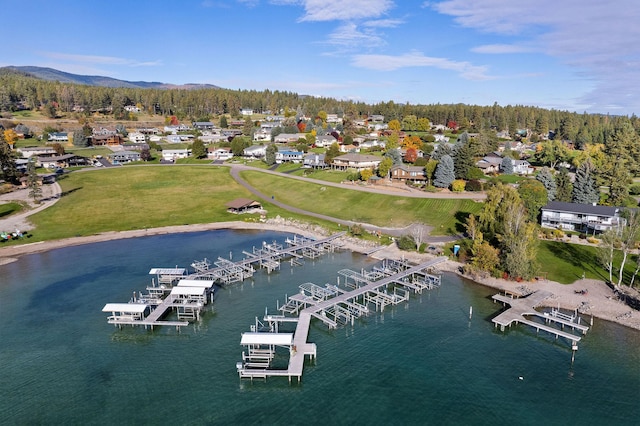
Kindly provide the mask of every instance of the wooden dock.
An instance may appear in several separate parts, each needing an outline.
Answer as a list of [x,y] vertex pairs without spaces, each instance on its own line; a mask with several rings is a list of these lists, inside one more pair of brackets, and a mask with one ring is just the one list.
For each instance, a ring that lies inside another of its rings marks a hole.
[[[580,317],[571,317],[560,313],[554,310],[550,313],[544,313],[538,312],[535,308],[539,306],[541,302],[553,294],[543,290],[539,290],[526,297],[520,298],[499,294],[493,296],[494,300],[510,305],[508,309],[496,316],[492,320],[496,327],[500,326],[501,331],[515,323],[521,323],[534,328],[538,331],[543,330],[558,337],[562,337],[572,342],[572,348],[577,351],[577,343],[581,340],[580,336],[564,331],[564,327],[570,327],[578,330],[585,334],[590,327],[573,321]],[[543,319],[545,323],[536,322],[526,318],[528,316],[533,316]],[[560,325],[562,330],[546,324],[553,323]]]
[[[288,377],[290,383],[294,376],[300,382],[303,371],[305,356],[316,357],[317,349],[315,344],[307,342],[312,317],[318,319],[331,329],[353,321],[358,317],[369,313],[369,305],[373,304],[378,308],[408,300],[409,291],[419,292],[424,288],[415,286],[412,281],[403,278],[419,276],[428,277],[430,289],[440,285],[440,277],[430,274],[433,267],[448,259],[444,257],[440,257],[411,267],[407,262],[392,263],[398,268],[388,269],[386,273],[347,273],[343,270],[343,276],[356,277],[358,285],[355,289],[348,291],[329,285],[321,287],[311,283],[302,283],[300,293],[289,297],[289,302],[279,309],[284,313],[293,313],[298,314],[296,327],[289,349],[289,363],[287,369],[270,369],[265,365],[253,369],[250,361],[243,356],[243,361],[236,364],[240,378],[266,378],[272,376]],[[404,293],[396,293],[388,294],[386,290],[389,285],[398,286],[406,285],[407,289]],[[265,315],[265,321],[287,321],[290,317]],[[271,332],[257,333],[264,335],[264,346],[269,341],[277,328],[273,327]],[[375,277],[379,279],[371,282],[361,277]],[[385,259],[383,266],[389,261]]]

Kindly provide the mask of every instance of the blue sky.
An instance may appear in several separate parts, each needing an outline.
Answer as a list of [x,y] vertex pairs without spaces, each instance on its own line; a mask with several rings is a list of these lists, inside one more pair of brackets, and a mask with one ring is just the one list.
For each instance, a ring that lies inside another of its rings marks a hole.
[[207,83],[231,89],[279,90],[373,103],[390,101],[415,104],[460,103],[483,105],[529,105],[580,112],[640,115],[640,1],[636,0],[421,0],[126,0],[0,0],[4,16],[3,43],[0,65],[29,65],[49,67],[76,74],[101,75],[132,81],[157,81],[167,83]]

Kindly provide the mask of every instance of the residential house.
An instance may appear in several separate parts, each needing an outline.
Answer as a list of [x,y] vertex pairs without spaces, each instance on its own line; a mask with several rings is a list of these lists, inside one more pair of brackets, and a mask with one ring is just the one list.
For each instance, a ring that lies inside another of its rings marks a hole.
[[115,133],[113,134],[94,134],[92,137],[92,145],[97,146],[120,146],[123,142],[123,137],[119,134]]
[[243,116],[250,116],[254,114],[254,110],[250,108],[242,108],[241,111],[240,111]]
[[148,144],[146,143],[123,143],[122,146],[123,150],[133,151],[140,152],[144,150],[149,150],[150,148]]
[[193,122],[192,125],[194,129],[201,131],[208,130],[212,130],[216,127],[214,123],[212,122],[206,121],[208,122]]
[[233,154],[230,148],[226,147],[217,148],[209,147],[207,151],[207,157],[214,160],[218,160],[225,161],[233,158]]
[[260,159],[265,157],[266,153],[266,145],[255,145],[248,147],[243,150],[243,157],[245,157],[251,159]]
[[328,166],[325,162],[325,154],[311,153],[306,153],[303,158],[303,166],[307,168],[324,168]]
[[40,167],[49,168],[65,168],[75,166],[83,166],[88,164],[87,158],[80,156],[72,154],[66,154],[59,156],[41,156],[37,157],[36,166]]
[[134,105],[127,105],[123,108],[128,112],[138,113],[142,110],[140,108]]
[[380,123],[384,122],[384,115],[381,115],[373,114],[368,117],[368,120],[374,123]]
[[402,165],[395,165],[391,167],[390,171],[390,175],[392,180],[404,182],[408,181],[412,182],[419,183],[426,181],[426,176],[424,167],[404,165]]
[[382,160],[382,157],[378,156],[353,153],[349,153],[334,158],[332,165],[333,167],[341,169],[350,169],[350,168],[358,170],[371,169],[376,169]]
[[276,136],[275,135],[274,142],[277,143],[297,143],[299,139],[306,139],[306,134],[304,133],[292,133],[294,134],[286,133],[282,133]]
[[327,114],[326,122],[328,123],[337,124],[341,124],[343,121],[343,119],[337,116],[339,115],[335,114]]
[[337,141],[335,137],[331,135],[319,135],[317,136],[316,137],[315,146],[318,147],[328,148],[329,147],[334,143],[338,142]]
[[271,131],[262,127],[254,132],[253,139],[255,141],[261,142],[264,141],[271,141]]
[[547,228],[560,229],[580,232],[590,234],[598,234],[617,227],[622,226],[626,223],[625,219],[621,216],[622,207],[572,203],[553,201],[541,208],[541,226]]
[[66,132],[53,132],[48,134],[48,138],[47,142],[49,143],[53,143],[68,142],[69,140],[68,133]]
[[166,135],[165,140],[169,143],[182,143],[181,136],[176,134]]
[[482,170],[484,174],[490,174],[499,172],[502,160],[501,157],[491,157],[485,156],[484,158],[476,162],[476,167]]
[[118,151],[108,155],[111,163],[115,165],[129,163],[135,161],[140,161],[141,159],[140,152],[134,151],[122,150],[124,151]]
[[17,152],[21,153],[23,158],[29,158],[32,156],[43,156],[47,155],[51,156],[56,155],[56,151],[51,147],[23,147],[21,148],[17,148]]
[[527,160],[512,160],[513,166],[514,174],[525,175],[532,174],[535,170],[530,164]]
[[164,161],[168,161],[172,162],[176,160],[176,159],[187,158],[191,155],[191,149],[172,149],[168,150],[162,150],[162,158]]
[[130,142],[137,143],[142,143],[146,142],[146,137],[143,133],[139,132],[132,132],[128,134],[128,138]]
[[276,163],[290,162],[297,163],[302,162],[304,153],[305,152],[289,150],[285,148],[283,149],[279,148],[276,154]]

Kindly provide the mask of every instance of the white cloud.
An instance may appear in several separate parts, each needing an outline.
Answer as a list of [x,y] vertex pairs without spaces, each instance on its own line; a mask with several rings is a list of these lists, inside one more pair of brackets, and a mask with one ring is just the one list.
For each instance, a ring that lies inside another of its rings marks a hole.
[[393,7],[394,3],[390,0],[304,0],[305,15],[299,21],[327,21],[340,20],[345,21],[357,19],[361,19],[376,18],[383,15]]
[[489,45],[484,45],[475,47],[470,50],[475,53],[494,54],[502,54],[521,53],[530,52],[531,49],[520,45],[506,44],[493,44]]
[[384,40],[371,30],[360,31],[355,23],[346,23],[337,28],[335,31],[329,34],[327,44],[338,46],[344,49],[351,49],[360,46],[378,47],[385,44]]
[[476,66],[464,61],[452,61],[448,59],[424,56],[421,52],[412,52],[407,54],[397,56],[387,55],[357,55],[352,58],[352,65],[363,68],[381,71],[392,71],[403,68],[410,67],[431,67],[446,70],[454,71],[467,80],[487,80],[493,78],[486,75],[487,68],[484,66]]
[[394,28],[402,25],[405,21],[398,19],[380,19],[378,20],[374,20],[368,21],[363,23],[363,26],[367,27],[384,28]]
[[[580,99],[586,104],[592,105],[595,110],[602,111],[610,110],[614,105],[640,112],[640,75],[636,70],[640,56],[640,24],[640,4],[637,0],[595,1],[573,0],[521,0],[515,1],[493,0],[447,0],[425,3],[425,7],[429,7],[442,14],[452,16],[457,24],[485,32],[511,37],[516,35],[521,41],[517,44],[529,46],[532,50],[555,57],[574,70],[576,77],[590,81],[593,89]],[[481,46],[473,51],[482,53],[497,53],[499,47]]]
[[85,63],[105,65],[124,65],[133,67],[148,66],[157,66],[162,65],[162,61],[139,61],[130,59],[106,56],[88,55],[71,54],[56,52],[42,52],[41,54],[46,57],[57,60],[63,60],[67,61]]

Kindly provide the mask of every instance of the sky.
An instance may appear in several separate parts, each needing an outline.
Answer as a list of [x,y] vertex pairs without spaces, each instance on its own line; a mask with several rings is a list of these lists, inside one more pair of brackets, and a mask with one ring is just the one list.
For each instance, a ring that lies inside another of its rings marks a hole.
[[640,114],[640,0],[273,0],[0,0],[3,21],[0,66],[44,66],[75,74],[107,76],[130,81],[154,81],[173,84],[206,83],[230,89],[286,91],[375,104],[381,102],[420,104],[529,105],[550,109],[618,115]]

